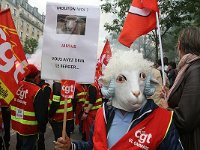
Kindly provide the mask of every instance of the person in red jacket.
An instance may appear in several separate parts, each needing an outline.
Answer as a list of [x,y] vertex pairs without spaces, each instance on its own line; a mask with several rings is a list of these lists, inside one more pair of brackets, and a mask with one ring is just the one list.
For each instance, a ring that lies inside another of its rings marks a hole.
[[36,142],[38,137],[38,133],[44,133],[45,131],[45,123],[46,125],[44,112],[45,110],[43,105],[43,94],[42,89],[38,86],[36,84],[36,76],[38,75],[39,71],[33,64],[29,64],[27,67],[29,69],[29,73],[25,78],[25,80],[21,81],[20,81],[19,85],[19,89],[18,89],[14,98],[10,105],[11,111],[11,117],[12,129],[16,131],[17,140],[16,149],[19,150],[34,150],[36,146]]
[[[86,100],[87,94],[87,90],[89,89],[85,86],[83,85],[85,84],[80,84],[76,83],[74,97],[74,102],[73,104],[75,116],[75,125],[78,125],[79,129],[79,131],[82,135],[82,131],[83,121],[81,119],[82,115],[84,111],[84,107],[83,107]],[[81,136],[85,138],[85,135],[83,135]]]
[[89,133],[92,125],[95,119],[96,113],[98,109],[102,107],[102,96],[99,89],[97,84],[92,84],[88,85],[84,85],[88,87],[88,90],[85,103],[84,104],[84,113],[82,115],[81,119],[83,122],[83,136],[85,133],[85,139],[84,137],[81,139],[87,141],[89,138]]
[[87,88],[83,86],[85,85],[76,83],[75,90],[75,95],[74,93],[75,97],[74,99],[75,101],[75,107],[74,105],[75,109],[75,115],[76,113],[75,123],[76,125],[80,125],[81,119],[80,121],[80,116],[82,112],[84,103],[85,103],[87,94]]

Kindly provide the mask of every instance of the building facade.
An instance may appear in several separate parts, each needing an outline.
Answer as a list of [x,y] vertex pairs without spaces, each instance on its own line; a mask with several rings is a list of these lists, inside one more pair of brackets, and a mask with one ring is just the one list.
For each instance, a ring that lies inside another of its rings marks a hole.
[[33,38],[37,40],[39,39],[39,38],[43,33],[43,28],[45,20],[45,16],[41,14],[38,12],[38,8],[34,7],[31,6],[28,2],[28,0],[0,0],[0,6],[1,10],[6,10],[4,9],[10,8],[15,25],[17,31],[21,41],[22,45],[24,45],[25,39],[28,38],[28,39]]

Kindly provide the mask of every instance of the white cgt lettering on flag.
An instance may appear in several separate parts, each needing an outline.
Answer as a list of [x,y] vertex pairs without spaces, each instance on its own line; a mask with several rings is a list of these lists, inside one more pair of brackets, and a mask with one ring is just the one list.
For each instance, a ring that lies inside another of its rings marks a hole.
[[0,27],[0,38],[2,38],[5,42],[0,45],[0,57],[5,63],[5,65],[0,65],[0,71],[5,72],[9,72],[15,65],[15,61],[19,64],[18,65],[14,72],[14,78],[17,84],[18,84],[19,81],[17,77],[19,73],[20,73],[24,74],[25,72],[23,68],[22,63],[26,63],[27,64],[25,60],[21,63],[20,63],[17,61],[16,60],[16,58],[13,54],[11,58],[9,58],[6,56],[6,52],[10,50],[12,50],[12,48],[11,43],[5,41],[7,40],[6,35],[2,29]]

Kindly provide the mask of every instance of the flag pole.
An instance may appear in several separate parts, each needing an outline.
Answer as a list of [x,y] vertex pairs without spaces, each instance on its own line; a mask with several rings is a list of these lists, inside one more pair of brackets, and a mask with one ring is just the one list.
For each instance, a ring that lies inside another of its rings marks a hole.
[[160,51],[161,62],[162,76],[162,81],[164,82],[162,82],[165,87],[166,83],[164,68],[163,55],[162,41],[161,40],[160,25],[159,21],[158,12],[156,12],[156,17],[157,27],[157,31],[159,39],[159,43]]

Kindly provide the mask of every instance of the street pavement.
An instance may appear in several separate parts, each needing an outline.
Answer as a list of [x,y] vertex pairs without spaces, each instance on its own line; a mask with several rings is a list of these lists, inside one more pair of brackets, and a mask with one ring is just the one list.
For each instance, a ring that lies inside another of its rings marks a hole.
[[[49,123],[47,126],[47,128],[45,134],[45,142],[46,150],[54,150],[54,145],[53,140],[54,142],[54,137],[52,129]],[[10,150],[16,150],[15,145],[16,147],[16,134],[12,129],[11,132],[11,137],[10,146]],[[75,130],[74,131],[71,135],[71,139],[74,140],[79,140],[81,139],[81,135],[78,130],[78,126],[75,126]]]

